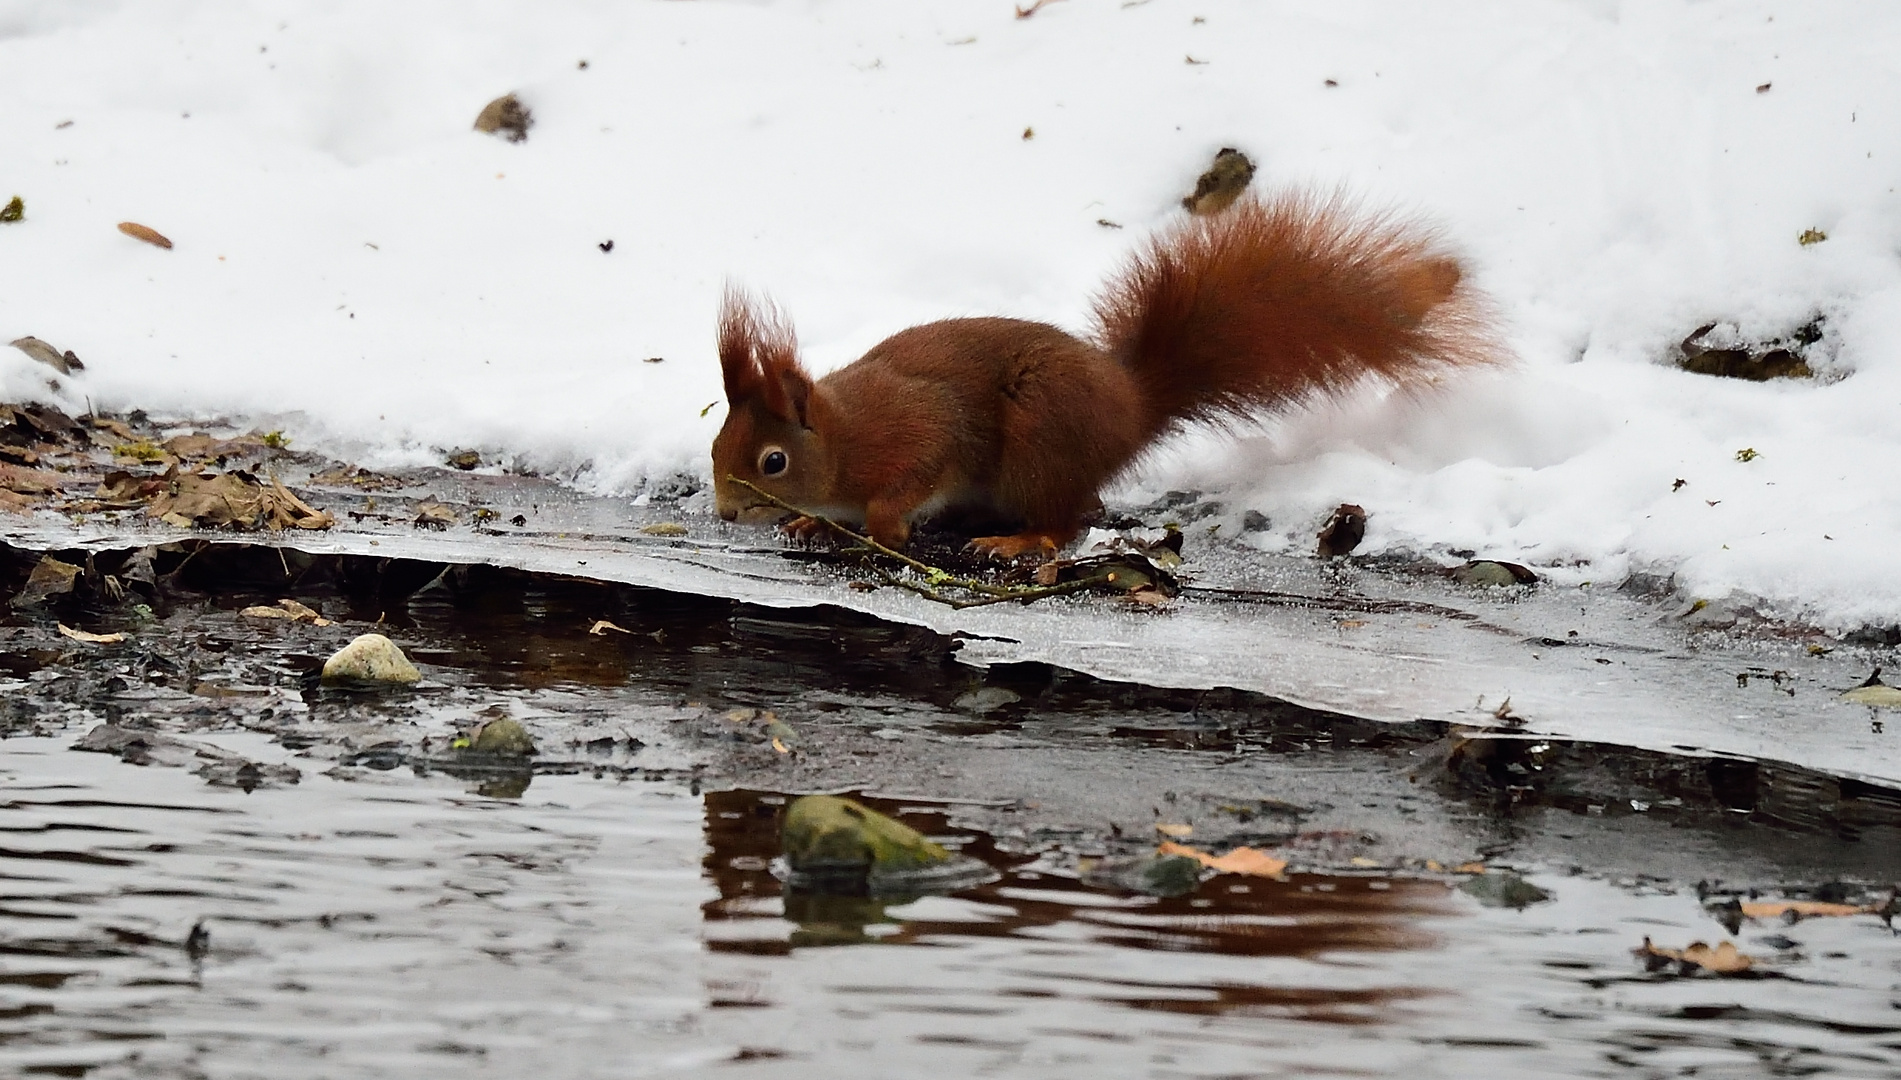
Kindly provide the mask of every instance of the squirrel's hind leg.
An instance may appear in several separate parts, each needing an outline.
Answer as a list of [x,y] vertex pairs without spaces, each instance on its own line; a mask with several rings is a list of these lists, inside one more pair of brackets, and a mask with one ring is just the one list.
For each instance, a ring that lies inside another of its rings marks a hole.
[[1074,537],[1073,530],[1066,534],[1046,531],[1030,531],[1012,535],[992,536],[973,538],[966,546],[966,550],[999,561],[1011,561],[1026,555],[1034,555],[1046,559],[1051,557]]

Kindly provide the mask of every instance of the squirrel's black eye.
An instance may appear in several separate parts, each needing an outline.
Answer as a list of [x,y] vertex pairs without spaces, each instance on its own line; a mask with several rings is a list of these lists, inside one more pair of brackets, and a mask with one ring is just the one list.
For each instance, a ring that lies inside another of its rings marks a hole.
[[784,472],[788,465],[787,455],[781,450],[775,448],[767,451],[762,455],[759,465],[760,472],[764,475],[771,476]]

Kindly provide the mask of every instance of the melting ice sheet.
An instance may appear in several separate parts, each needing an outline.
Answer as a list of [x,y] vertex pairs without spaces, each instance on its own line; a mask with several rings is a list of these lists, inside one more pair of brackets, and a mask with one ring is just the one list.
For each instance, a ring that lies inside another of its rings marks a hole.
[[[854,574],[769,544],[765,530],[730,528],[705,515],[687,516],[688,538],[664,539],[639,533],[660,511],[576,495],[545,482],[480,476],[451,481],[468,487],[442,496],[478,499],[505,521],[517,508],[534,516],[530,528],[440,533],[369,520],[337,530],[276,539],[308,551],[499,565],[789,608],[830,604],[964,638],[959,657],[975,665],[1034,660],[1108,679],[1167,687],[1230,687],[1261,692],[1304,706],[1382,720],[1431,719],[1675,752],[1724,754],[1786,762],[1838,776],[1888,783],[1901,782],[1901,751],[1882,711],[1840,699],[1878,665],[1901,671],[1893,646],[1840,646],[1822,652],[1798,634],[1732,632],[1614,590],[1544,583],[1528,590],[1458,586],[1434,575],[1267,555],[1214,544],[1190,545],[1195,590],[1161,613],[1099,597],[953,610],[891,587],[865,593],[845,586]],[[45,515],[0,520],[0,539],[25,548],[122,547],[177,540],[180,534],[132,525],[78,526]]]

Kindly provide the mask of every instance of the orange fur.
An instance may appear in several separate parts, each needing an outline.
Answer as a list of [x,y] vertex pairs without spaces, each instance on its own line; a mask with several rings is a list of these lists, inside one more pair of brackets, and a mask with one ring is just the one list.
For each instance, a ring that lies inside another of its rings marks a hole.
[[884,544],[903,546],[914,520],[942,508],[973,508],[1014,523],[1021,533],[977,538],[974,548],[999,557],[1054,550],[1074,537],[1105,486],[1158,438],[1184,422],[1233,422],[1372,379],[1415,388],[1447,369],[1496,362],[1502,356],[1460,262],[1419,226],[1355,210],[1341,199],[1293,193],[1240,201],[1218,217],[1189,219],[1154,236],[1106,286],[1096,305],[1097,329],[1089,341],[1042,323],[1000,318],[951,319],[901,330],[852,363],[814,382],[799,363],[792,330],[776,309],[729,290],[719,320],[719,348],[730,413],[713,446],[716,502],[723,517],[777,516],[728,476],[750,481],[792,505],[859,523]]

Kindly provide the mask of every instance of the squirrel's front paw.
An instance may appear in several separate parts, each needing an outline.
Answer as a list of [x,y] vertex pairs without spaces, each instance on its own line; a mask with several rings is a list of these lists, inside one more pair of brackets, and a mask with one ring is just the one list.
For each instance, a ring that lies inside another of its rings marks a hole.
[[965,546],[967,551],[1000,561],[1012,561],[1029,553],[1045,559],[1054,556],[1059,546],[1049,534],[1032,532],[1006,536],[975,537]]
[[831,529],[823,520],[810,516],[800,515],[783,522],[779,527],[781,532],[789,538],[803,544],[813,544],[829,541],[831,537]]

